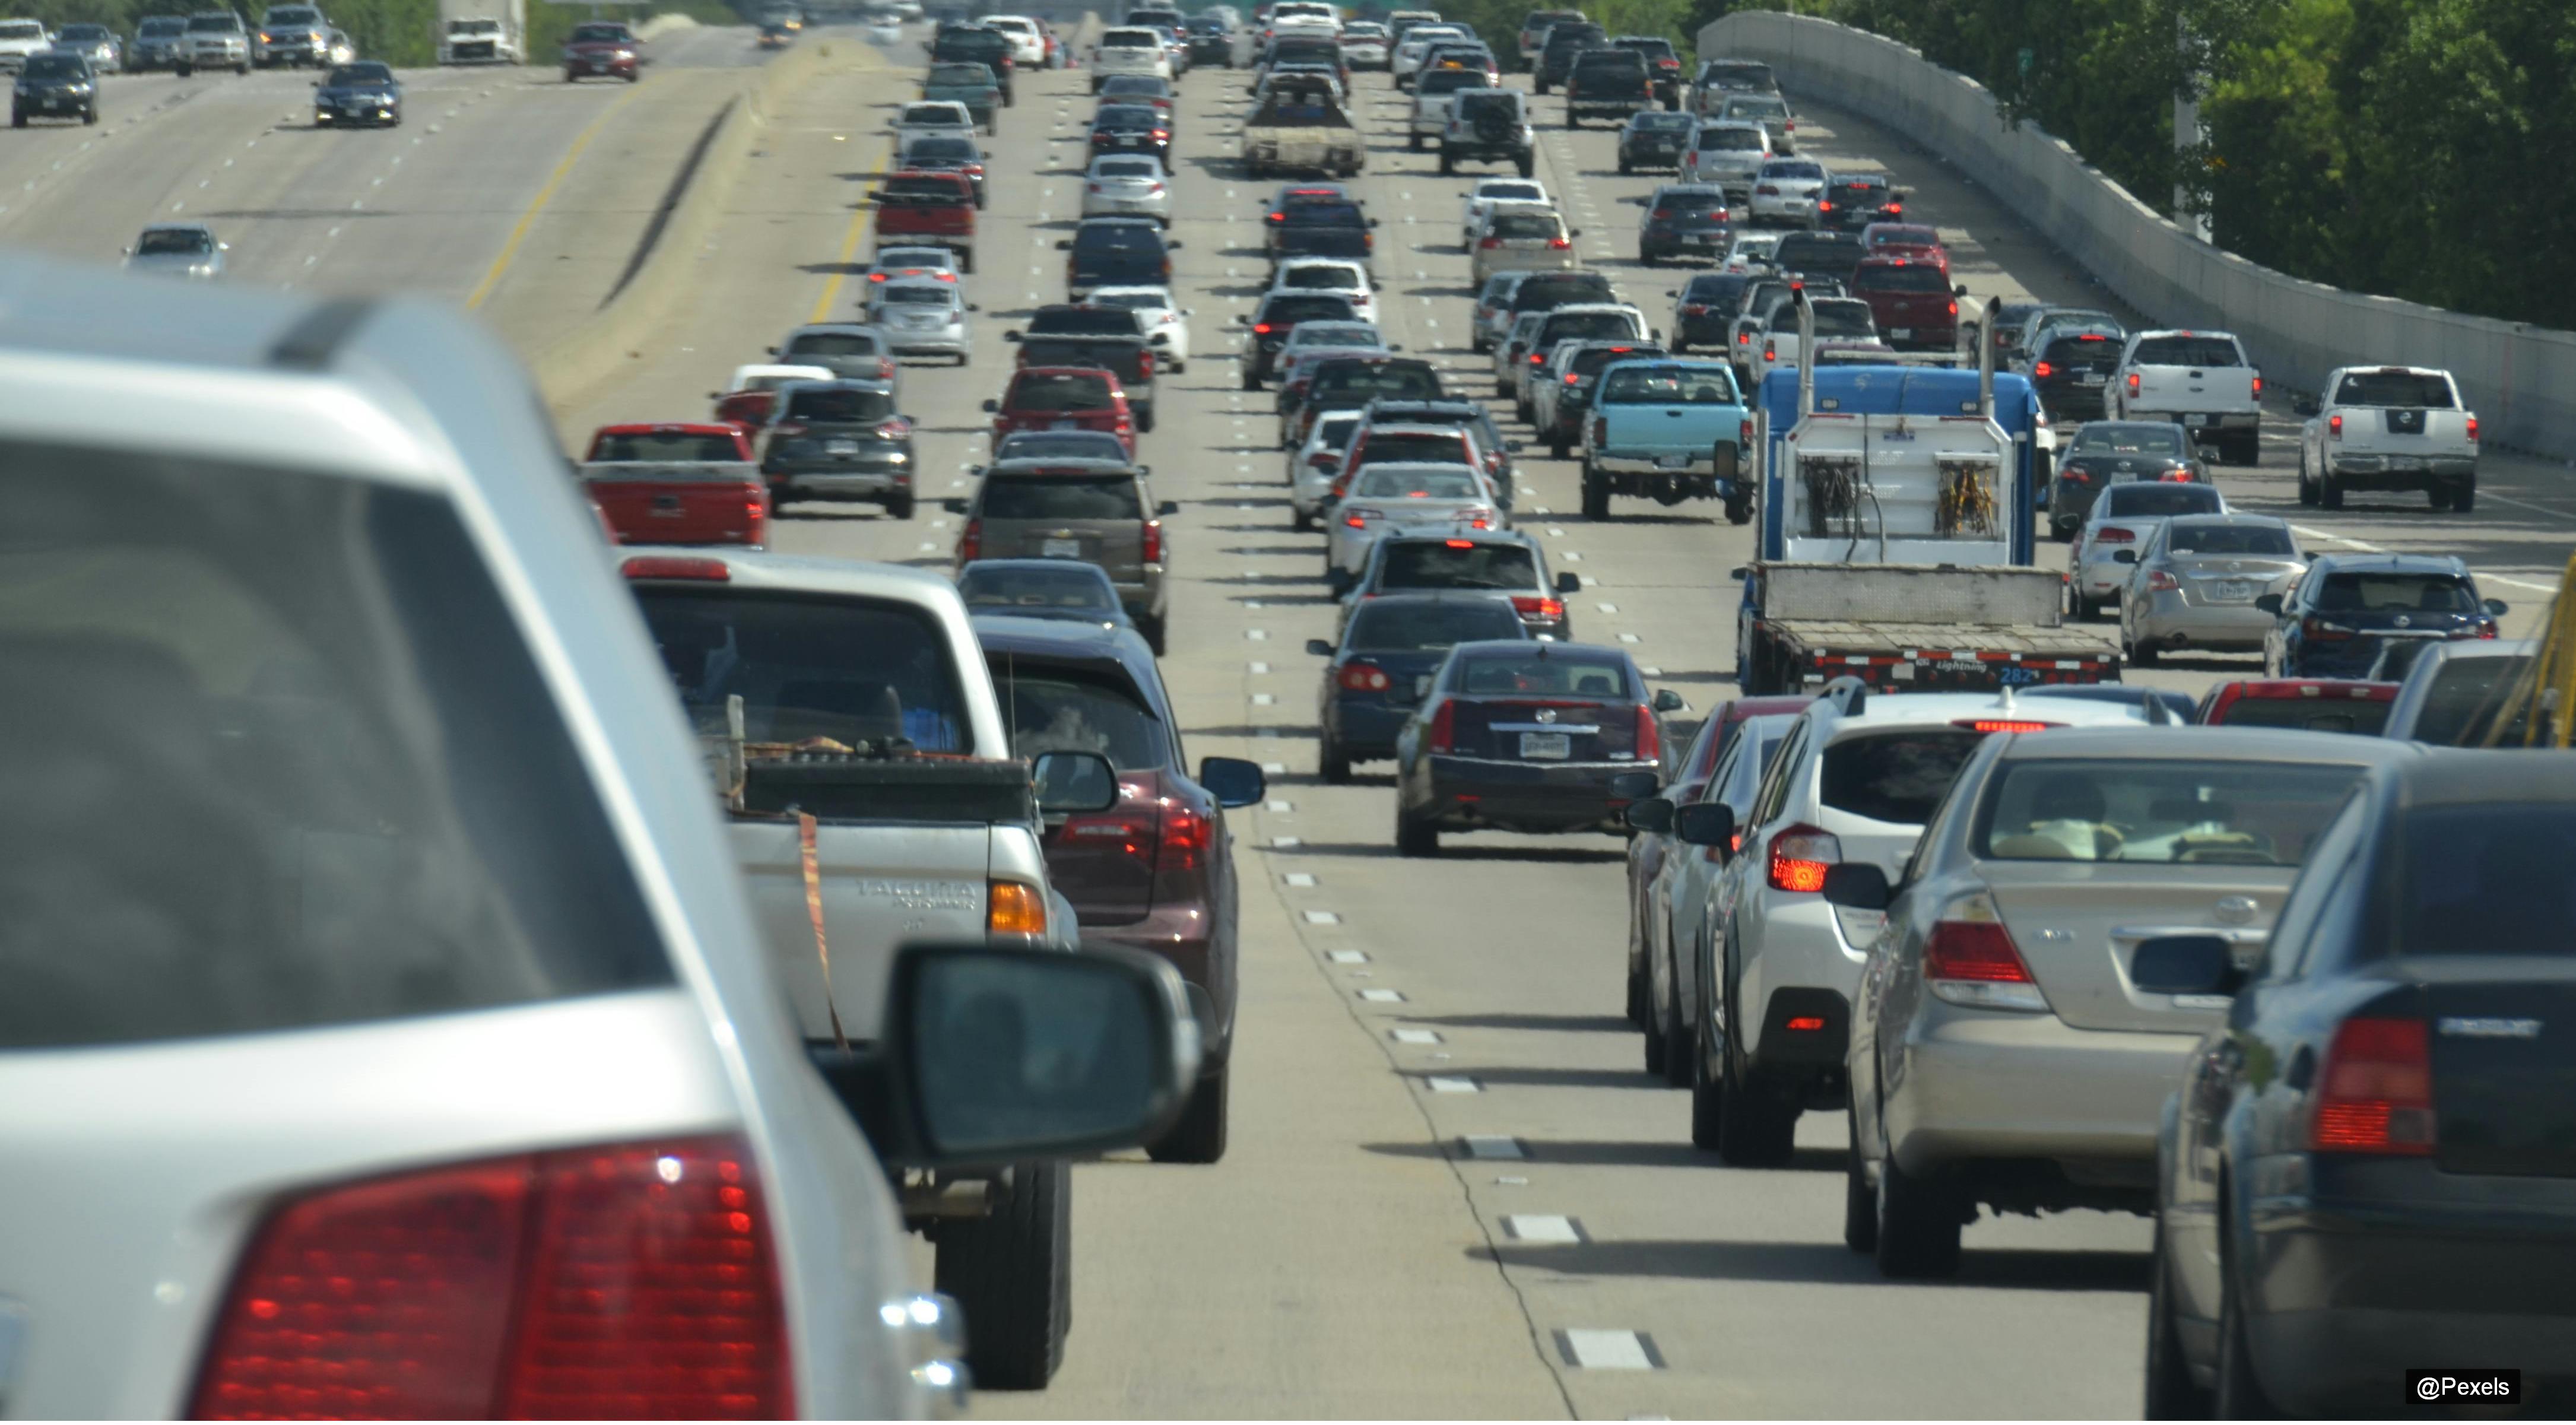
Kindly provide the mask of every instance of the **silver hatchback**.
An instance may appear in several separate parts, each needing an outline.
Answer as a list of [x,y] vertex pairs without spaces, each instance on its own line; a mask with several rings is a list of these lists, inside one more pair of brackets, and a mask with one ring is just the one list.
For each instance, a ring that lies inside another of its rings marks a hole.
[[1174,216],[1170,178],[1161,161],[1150,155],[1114,155],[1095,158],[1085,176],[1081,217],[1149,217],[1168,229]]
[[1569,228],[1560,214],[1544,202],[1497,202],[1486,213],[1470,248],[1473,279],[1480,285],[1497,272],[1571,270],[1582,265],[1572,243],[1581,230]]
[[965,299],[958,285],[929,278],[908,278],[870,286],[865,321],[876,329],[899,356],[949,356],[961,367],[969,362],[973,340],[969,316],[981,308]]

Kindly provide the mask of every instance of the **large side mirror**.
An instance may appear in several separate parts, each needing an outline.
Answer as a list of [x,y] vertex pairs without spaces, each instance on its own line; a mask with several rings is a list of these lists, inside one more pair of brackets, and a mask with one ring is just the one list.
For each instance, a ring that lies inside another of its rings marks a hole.
[[1580,576],[1572,572],[1561,572],[1556,576],[1554,587],[1559,594],[1572,594],[1579,593],[1582,586]]
[[1309,638],[1304,646],[1309,655],[1329,658],[1335,655],[1337,650],[1334,644],[1327,640],[1319,638]]
[[1252,805],[1262,800],[1266,793],[1266,775],[1257,763],[1240,759],[1212,756],[1203,758],[1199,768],[1198,781],[1225,807],[1232,808]]
[[1828,867],[1820,889],[1823,899],[1834,906],[1867,911],[1885,911],[1893,897],[1886,874],[1880,866],[1871,863],[1850,862]]
[[2482,608],[2491,616],[2502,616],[2509,612],[2509,606],[2505,601],[2494,599],[2483,600]]
[[987,413],[998,413],[1000,409],[998,399],[987,398],[981,405],[981,409]]
[[1177,501],[1165,500],[1158,503],[1157,510],[1158,517],[1164,517],[1175,516],[1180,513],[1180,507]]
[[2257,597],[2254,603],[2257,610],[2278,616],[2283,610],[2283,596],[2276,593],[2267,593]]
[[1615,798],[1633,801],[1654,797],[1660,789],[1660,780],[1654,771],[1638,770],[1614,774],[1604,785],[1608,795]]
[[1110,762],[1098,753],[1057,751],[1039,754],[1031,764],[1040,814],[1051,817],[1108,810],[1117,805],[1122,792]]
[[1642,800],[1632,801],[1624,810],[1623,814],[1626,825],[1636,831],[1649,834],[1665,834],[1672,829],[1676,808],[1670,800],[1660,797],[1650,797]]
[[1072,953],[964,943],[906,945],[895,959],[879,1045],[858,1052],[815,1049],[813,1063],[887,1162],[922,1168],[986,1166],[1043,1157],[1087,1156],[1152,1141],[1174,1120],[1196,1086],[1205,1038],[1185,985],[1168,961],[1142,952],[1104,948]]
[[2131,956],[2130,977],[2135,987],[2144,992],[2177,995],[2232,995],[2242,982],[2242,972],[2237,969],[2229,941],[2215,935],[2179,935],[2152,938],[2141,942]]
[[1662,689],[1655,693],[1652,700],[1653,709],[1658,712],[1678,712],[1686,709],[1688,705],[1681,695],[1670,689]]
[[2291,403],[2294,414],[2303,417],[2312,417],[2321,413],[2321,402],[2317,397],[2303,394],[2294,396]]
[[1674,818],[1674,834],[1686,844],[1718,848],[1732,854],[1736,829],[1732,808],[1723,802],[1705,801],[1681,807]]

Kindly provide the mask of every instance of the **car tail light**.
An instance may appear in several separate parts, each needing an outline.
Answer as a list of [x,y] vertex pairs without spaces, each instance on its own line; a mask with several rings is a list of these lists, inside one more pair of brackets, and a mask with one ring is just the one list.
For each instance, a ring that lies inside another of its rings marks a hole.
[[1015,881],[993,880],[988,882],[987,933],[994,935],[1012,934],[1042,936],[1048,932],[1048,914],[1045,893],[1036,887]]
[[1954,1003],[1985,1008],[2044,1010],[2048,1007],[1990,896],[1981,890],[1963,895],[1949,903],[1924,944],[1921,973],[1936,997]]
[[1885,205],[1884,212],[1890,217],[1900,216],[1903,210],[1900,202],[1891,201]]
[[792,1370],[769,1216],[749,1144],[729,1136],[536,1153],[429,1169],[320,1191],[282,1204],[260,1226],[218,1315],[188,1413],[198,1418],[346,1415],[435,1417],[775,1417],[793,1414]]
[[1434,712],[1428,734],[1430,749],[1434,754],[1447,754],[1453,750],[1455,737],[1454,726],[1454,703],[1444,699]]
[[2479,422],[2477,417],[2473,414],[2466,417],[2466,433],[2468,440],[2475,444],[2479,438]]
[[1104,186],[1098,183],[1092,183],[1087,186],[1087,191],[1095,194],[1100,193],[1105,191]]
[[1501,248],[1502,242],[1499,237],[1489,236],[1479,241],[1479,249],[1484,250],[1495,250]]
[[1768,883],[1773,889],[1797,893],[1812,893],[1821,889],[1827,869],[1841,861],[1838,837],[1803,822],[1784,829],[1771,840],[1768,864]]
[[1595,446],[1603,446],[1607,444],[1607,429],[1606,416],[1596,416],[1592,424],[1592,441]]
[[1204,866],[1212,845],[1212,819],[1193,808],[1168,799],[1163,806],[1155,870],[1162,874],[1185,874],[1198,871]]
[[2058,477],[2077,484],[2091,484],[2091,475],[2081,468],[2062,468],[2058,473]]
[[1780,190],[1776,185],[1768,184],[1757,185],[1754,191],[1757,195],[1766,196],[1779,196]]
[[1954,318],[1957,316],[1957,304],[1955,300],[1947,302],[1947,311],[1950,316]]
[[2125,379],[2129,395],[2134,396],[2140,394],[2140,375],[2136,372],[2130,372]]
[[1166,192],[1166,186],[1158,181],[1149,185],[1148,195],[1158,195]]
[[1635,739],[1634,756],[1638,762],[1657,762],[1661,758],[1660,727],[1651,706],[1639,703],[1635,708]]
[[1573,372],[1568,372],[1563,378],[1564,385],[1574,385],[1579,383],[1580,379],[1579,375]]
[[1739,420],[1738,447],[1740,452],[1749,451],[1753,442],[1753,423],[1749,417]]
[[1709,309],[1705,304],[1697,303],[1686,303],[1681,306],[1680,310],[1683,315],[1690,316],[1705,315]]
[[762,491],[755,487],[745,494],[745,513],[748,542],[754,544],[765,544],[766,525],[769,513],[768,501]]
[[2012,733],[2026,733],[2047,730],[2060,725],[2042,721],[1985,719],[1963,719],[1954,721],[1953,725],[1981,734]]
[[1816,207],[1819,212],[1827,212],[1831,211],[1834,205],[1828,200],[1820,198],[1816,202]]
[[879,439],[898,440],[910,436],[911,428],[908,422],[898,418],[886,421],[878,425],[873,432]]
[[1252,330],[1255,335],[1269,335],[1275,330],[1272,323],[1255,323]]
[[2044,379],[2054,374],[2054,368],[2051,363],[2041,361],[2034,364],[2033,372],[2034,378]]
[[1517,614],[1525,619],[1534,618],[1550,621],[1561,619],[1564,613],[1564,605],[1561,600],[1552,597],[1536,596],[1514,596],[1511,600]]
[[730,571],[721,559],[681,556],[639,556],[627,559],[620,566],[622,576],[631,580],[663,579],[729,582]]
[[2163,570],[2150,570],[2144,586],[2147,592],[2177,592],[2180,587],[2178,579],[2170,572]]
[[2128,544],[2134,542],[2134,532],[2124,527],[2106,525],[2097,529],[2093,537],[2096,544]]
[[809,430],[806,425],[796,422],[785,422],[773,427],[772,434],[781,437],[792,437],[804,435]]
[[1763,352],[1763,360],[1772,361],[1776,360],[1776,349],[1773,344],[1766,342]]
[[963,527],[958,546],[958,556],[961,562],[974,560],[980,557],[981,533],[981,522],[978,518],[968,520]]
[[1652,211],[1651,218],[1658,219],[1669,219],[1672,212],[1668,209],[1660,208]]
[[2312,615],[2301,619],[2301,633],[2304,638],[2317,641],[2339,641],[2351,638],[2355,632],[2350,628],[2334,624]]
[[2251,378],[2253,396],[2259,401],[2262,393],[2262,379],[2258,373]]
[[1566,250],[1571,248],[1570,239],[1561,236],[1551,240],[1549,245],[1552,250]]
[[1151,137],[1157,140],[1167,140],[1171,137],[1168,129],[1157,129],[1152,131]]
[[1750,345],[1750,332],[1738,331],[1737,338],[1739,345]]
[[1138,378],[1139,382],[1151,380],[1156,375],[1155,354],[1149,350],[1138,352]]
[[1343,667],[1336,675],[1338,686],[1349,691],[1364,692],[1383,691],[1391,684],[1386,672],[1374,665],[1362,662],[1354,662]]
[[2436,1139],[2427,1025],[2420,1019],[2358,1017],[2338,1025],[2317,1078],[2318,1089],[2309,1136],[2313,1151],[2425,1156],[2433,1152]]
[[1544,353],[1532,351],[1526,359],[1530,365],[1537,365],[1542,364],[1545,358]]
[[1141,532],[1141,559],[1147,563],[1160,563],[1164,557],[1164,531],[1159,519],[1144,521]]

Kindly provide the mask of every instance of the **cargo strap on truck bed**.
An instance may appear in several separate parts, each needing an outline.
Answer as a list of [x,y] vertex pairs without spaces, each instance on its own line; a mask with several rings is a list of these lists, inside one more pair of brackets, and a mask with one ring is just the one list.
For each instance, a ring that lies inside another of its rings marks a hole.
[[836,1047],[846,1054],[850,1045],[838,1015],[832,984],[831,966],[825,927],[819,870],[817,820],[812,814],[799,812],[796,817],[798,828],[802,877],[822,978],[827,1011]]

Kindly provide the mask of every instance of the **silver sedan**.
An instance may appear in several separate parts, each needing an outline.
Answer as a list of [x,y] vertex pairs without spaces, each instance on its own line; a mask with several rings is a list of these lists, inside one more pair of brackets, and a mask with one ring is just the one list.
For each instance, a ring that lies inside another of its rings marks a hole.
[[223,275],[228,244],[217,239],[209,227],[198,223],[160,223],[146,226],[133,246],[124,250],[126,271],[174,276],[197,280],[215,280]]
[[2165,652],[2201,650],[2260,652],[2277,619],[2254,604],[2266,592],[2277,592],[2306,568],[2306,558],[2285,521],[2267,516],[2232,515],[2169,519],[2151,535],[2139,553],[2120,607],[2121,635],[2131,663],[2152,667]]
[[1096,157],[1085,176],[1081,217],[1144,217],[1169,227],[1173,216],[1171,182],[1160,160],[1147,154]]
[[864,319],[883,333],[889,345],[898,356],[932,355],[953,357],[960,367],[967,363],[971,354],[971,326],[969,314],[980,310],[952,283],[917,278],[891,281],[871,287]]

